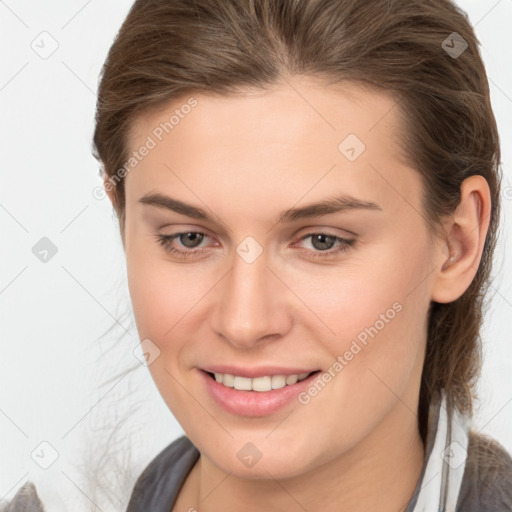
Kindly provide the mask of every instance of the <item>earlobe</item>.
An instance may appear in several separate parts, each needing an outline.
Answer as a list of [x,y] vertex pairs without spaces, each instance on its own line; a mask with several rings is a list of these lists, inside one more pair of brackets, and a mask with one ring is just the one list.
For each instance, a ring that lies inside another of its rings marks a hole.
[[441,303],[453,302],[463,294],[473,281],[479,266],[490,221],[491,202],[489,186],[487,182],[481,175],[475,175],[465,179],[461,186],[460,200],[456,210],[445,223],[445,231],[446,235],[445,244],[439,252],[438,269],[432,291],[432,300]]

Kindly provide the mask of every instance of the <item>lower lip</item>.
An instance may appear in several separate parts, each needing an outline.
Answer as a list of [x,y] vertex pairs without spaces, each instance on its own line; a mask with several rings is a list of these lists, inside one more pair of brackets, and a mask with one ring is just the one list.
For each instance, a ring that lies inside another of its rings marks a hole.
[[252,417],[259,417],[273,414],[283,408],[297,398],[298,395],[309,387],[314,379],[319,375],[319,372],[312,374],[303,380],[292,385],[287,385],[282,388],[263,392],[239,390],[225,386],[219,383],[206,372],[202,370],[199,370],[201,377],[204,381],[208,391],[216,403],[229,412],[236,415]]

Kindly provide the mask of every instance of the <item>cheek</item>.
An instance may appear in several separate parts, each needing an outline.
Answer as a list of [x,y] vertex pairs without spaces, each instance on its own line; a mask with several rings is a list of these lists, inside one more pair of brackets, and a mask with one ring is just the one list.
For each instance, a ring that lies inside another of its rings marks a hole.
[[384,321],[395,318],[398,307],[394,304],[399,303],[408,310],[422,305],[421,296],[426,291],[419,286],[428,274],[427,263],[421,255],[421,251],[416,255],[409,253],[409,258],[399,257],[399,249],[382,245],[366,251],[362,257],[357,256],[340,262],[339,267],[313,269],[305,268],[299,271],[295,268],[282,269],[281,274],[284,282],[293,283],[293,292],[302,299],[308,323],[315,317],[318,333],[331,340],[351,338],[377,321],[381,315],[385,315]]
[[426,334],[426,317],[430,300],[427,277],[430,269],[424,251],[419,242],[416,249],[410,248],[406,251],[397,244],[377,248],[366,254],[364,258],[330,273],[317,273],[314,277],[305,275],[295,280],[294,292],[302,299],[314,316],[307,312],[309,334],[322,345],[332,362],[331,374],[336,375],[334,388],[350,402],[355,396],[377,402],[392,391],[401,396],[413,372],[418,369],[418,361]]
[[149,238],[144,234],[133,234],[127,229],[127,240],[126,257],[128,286],[136,322],[140,337],[153,339],[158,343],[171,336],[173,328],[206,293],[209,281],[203,270],[192,269],[185,264],[181,265],[168,261],[164,251],[155,241],[150,238],[143,244],[143,240]]
[[139,248],[134,248],[126,253],[128,285],[138,334],[141,341],[148,339],[157,347],[152,353],[158,355],[147,367],[162,398],[181,424],[187,424],[187,401],[191,398],[183,389],[182,371],[187,359],[184,355],[190,348],[191,338],[195,331],[189,323],[194,313],[194,307],[206,293],[208,288],[204,278],[199,278],[192,272],[185,272],[165,260],[165,256],[152,254]]

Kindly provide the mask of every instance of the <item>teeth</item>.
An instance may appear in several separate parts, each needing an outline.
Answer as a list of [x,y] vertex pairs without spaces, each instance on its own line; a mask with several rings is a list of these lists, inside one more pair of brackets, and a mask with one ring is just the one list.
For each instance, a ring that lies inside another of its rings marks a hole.
[[244,377],[236,376],[234,378],[234,388],[240,390],[248,390],[250,391],[252,389],[251,382],[252,379]]
[[271,388],[274,389],[279,389],[286,386],[286,377],[281,375],[271,376]]
[[226,386],[229,387],[234,387],[234,376],[229,374],[219,374],[221,379],[221,383]]
[[298,376],[296,375],[290,375],[286,377],[286,384],[288,385],[295,384],[298,380]]
[[306,371],[305,373],[289,375],[288,376],[280,375],[266,376],[254,378],[250,378],[228,374],[216,373],[214,375],[216,382],[220,383],[228,387],[234,388],[238,390],[242,390],[262,392],[282,388],[288,385],[292,385],[306,378],[310,374]]
[[261,392],[264,391],[269,391],[272,389],[278,389],[274,385],[274,377],[264,376],[260,377],[251,379],[247,379],[249,382],[249,387],[245,389],[247,389]]

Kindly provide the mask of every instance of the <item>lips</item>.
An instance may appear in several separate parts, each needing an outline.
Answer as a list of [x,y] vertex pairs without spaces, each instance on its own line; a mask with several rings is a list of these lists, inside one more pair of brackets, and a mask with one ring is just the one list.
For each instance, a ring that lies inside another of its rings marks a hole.
[[[296,401],[298,395],[312,385],[320,370],[309,371],[307,377],[300,381],[277,389],[272,389],[267,391],[241,390],[226,386],[215,379],[213,374],[218,372],[211,372],[197,369],[203,383],[205,391],[217,406],[236,416],[259,417],[271,415]],[[251,370],[236,369],[225,367],[215,367],[216,371],[222,369],[248,374],[259,374],[254,378],[276,375],[268,371],[268,367],[264,369],[260,368]],[[280,375],[297,375],[290,372],[305,373],[296,371],[304,368],[285,369],[279,368]],[[243,379],[244,376],[237,374]]]

